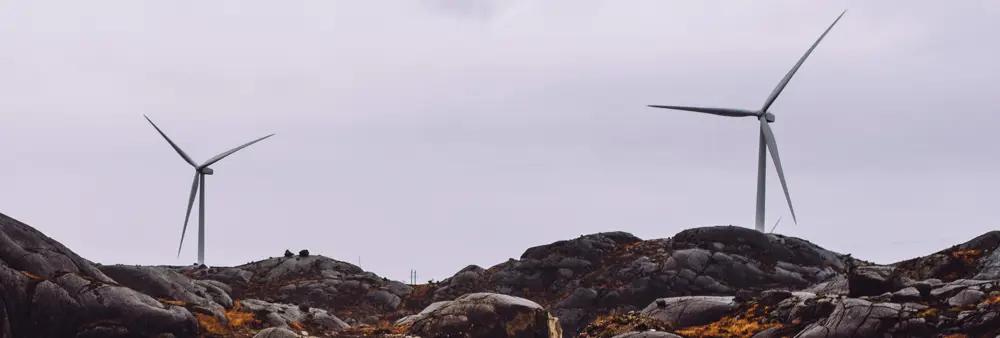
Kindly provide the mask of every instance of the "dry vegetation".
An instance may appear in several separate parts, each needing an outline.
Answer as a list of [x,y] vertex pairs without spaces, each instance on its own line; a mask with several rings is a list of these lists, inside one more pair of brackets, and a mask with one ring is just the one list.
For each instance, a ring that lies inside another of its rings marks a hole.
[[981,250],[972,249],[968,250],[963,250],[955,251],[951,253],[952,257],[960,259],[963,263],[968,264],[974,264],[976,259],[982,254]]
[[988,305],[996,304],[1000,303],[1000,294],[997,294],[993,296],[988,298],[985,300],[985,304]]
[[180,306],[182,307],[186,306],[186,303],[182,301],[176,300],[165,299],[161,298],[157,298],[158,301],[166,305]]
[[765,324],[765,317],[768,307],[760,308],[757,304],[753,304],[745,312],[734,315],[724,317],[718,321],[709,324],[684,328],[676,330],[675,332],[684,336],[699,337],[751,337],[760,332],[773,327],[780,327],[783,325],[776,323]]
[[598,317],[582,330],[579,337],[584,338],[609,338],[621,334],[634,331],[646,331],[650,330],[665,331],[671,331],[670,325],[664,322],[651,317],[646,316],[636,312],[629,312],[624,314],[613,314]]
[[244,332],[251,328],[259,325],[260,323],[255,317],[253,313],[242,311],[242,305],[237,300],[231,310],[224,311],[224,315],[228,321],[228,325],[221,322],[215,316],[199,313],[195,314],[203,331],[203,334],[222,335],[229,335]]

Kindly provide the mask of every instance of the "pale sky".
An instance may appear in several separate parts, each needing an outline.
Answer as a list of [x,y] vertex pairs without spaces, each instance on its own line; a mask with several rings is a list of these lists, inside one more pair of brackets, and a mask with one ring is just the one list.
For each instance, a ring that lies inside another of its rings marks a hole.
[[767,225],[783,217],[777,230],[859,258],[888,263],[936,251],[998,228],[1000,118],[996,32],[1000,30],[1000,3],[920,1],[595,1],[591,0],[313,1],[20,1],[0,1],[0,155],[0,211],[31,225],[91,260],[107,264],[190,264],[196,260],[196,222],[193,218],[180,260],[176,252],[193,171],[141,116],[144,112],[198,162],[270,132],[278,134],[217,163],[207,182],[207,264],[236,265],[301,249],[355,263],[377,274],[404,281],[413,268],[421,281],[446,278],[469,263],[489,267],[519,255],[528,247],[596,232],[622,230],[646,239],[669,237],[688,227],[727,224],[753,226],[758,126],[752,118],[731,118],[649,108],[648,104],[698,105],[756,109],[820,33],[845,9],[849,11],[815,51],[770,110],[777,116],[774,129],[799,222],[793,225],[773,170],[769,167]]

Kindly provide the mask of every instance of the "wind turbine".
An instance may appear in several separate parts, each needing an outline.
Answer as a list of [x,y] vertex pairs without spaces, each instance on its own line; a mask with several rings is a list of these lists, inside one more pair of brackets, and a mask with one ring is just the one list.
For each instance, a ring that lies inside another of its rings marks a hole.
[[780,160],[774,135],[768,124],[775,122],[775,116],[768,110],[791,79],[807,58],[827,34],[846,12],[846,9],[826,30],[806,52],[780,82],[767,98],[761,108],[755,111],[742,109],[714,108],[679,106],[649,105],[649,107],[688,111],[731,117],[745,117],[752,116],[758,119],[760,126],[759,149],[757,179],[756,211],[755,228],[761,232],[765,231],[764,219],[765,209],[766,154],[769,150],[794,222],[798,224],[792,205]]
[[198,252],[198,265],[204,265],[205,239],[205,175],[214,175],[214,170],[210,166],[240,150],[276,134],[271,134],[252,141],[227,151],[215,156],[201,164],[197,164],[158,127],[145,115],[143,115],[147,120],[182,158],[195,169],[195,174],[190,194],[188,206],[178,250],[178,258],[180,254],[194,201],[200,189],[199,204]]

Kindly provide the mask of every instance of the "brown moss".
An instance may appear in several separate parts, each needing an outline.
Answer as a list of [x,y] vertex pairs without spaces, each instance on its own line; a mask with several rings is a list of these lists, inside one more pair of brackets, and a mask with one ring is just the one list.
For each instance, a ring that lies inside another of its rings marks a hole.
[[218,335],[229,335],[250,327],[259,325],[259,321],[255,317],[253,313],[247,312],[243,312],[241,303],[237,300],[232,309],[228,310],[223,313],[228,322],[228,326],[221,323],[217,317],[201,313],[195,313],[203,333]]
[[404,308],[414,310],[420,310],[422,309],[431,303],[433,294],[435,290],[431,285],[423,284],[418,285],[413,285],[411,293],[405,297],[403,304]]
[[963,263],[968,264],[973,264],[978,257],[983,253],[982,250],[971,249],[967,250],[961,250],[955,251],[951,253],[952,257],[960,259]]
[[517,333],[525,330],[531,327],[534,322],[535,314],[530,312],[520,312],[511,320],[507,322],[505,328],[508,336],[512,337],[517,336]]
[[774,323],[767,324],[763,323],[768,307],[760,308],[757,304],[753,304],[744,312],[736,315],[724,317],[718,321],[709,324],[698,326],[694,326],[676,330],[675,333],[686,336],[699,337],[751,337],[760,332],[773,327],[782,327],[782,324]]
[[917,316],[920,318],[936,318],[938,315],[938,310],[935,308],[928,308],[918,313]]
[[989,305],[996,304],[1000,303],[1000,294],[997,294],[996,296],[990,297],[985,300],[985,304]]
[[667,323],[651,317],[646,316],[636,312],[627,312],[629,313],[619,314],[614,313],[598,317],[582,330],[579,337],[584,338],[609,338],[621,334],[629,332],[654,330],[661,331],[670,331],[672,328]]
[[182,301],[177,300],[173,300],[161,298],[157,298],[158,301],[164,304],[176,306],[180,306],[182,307],[186,305],[186,303]]
[[41,277],[34,275],[26,271],[21,271],[22,274],[29,278],[37,280],[42,278]]

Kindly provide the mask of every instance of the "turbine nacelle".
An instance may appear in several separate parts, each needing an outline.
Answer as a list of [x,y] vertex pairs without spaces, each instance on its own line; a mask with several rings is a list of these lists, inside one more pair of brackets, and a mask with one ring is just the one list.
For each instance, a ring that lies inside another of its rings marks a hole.
[[214,170],[213,169],[208,167],[206,167],[198,169],[198,172],[205,175],[212,175],[214,174]]
[[766,122],[771,123],[775,122],[775,115],[769,112],[765,112],[762,116],[763,116],[766,121]]

